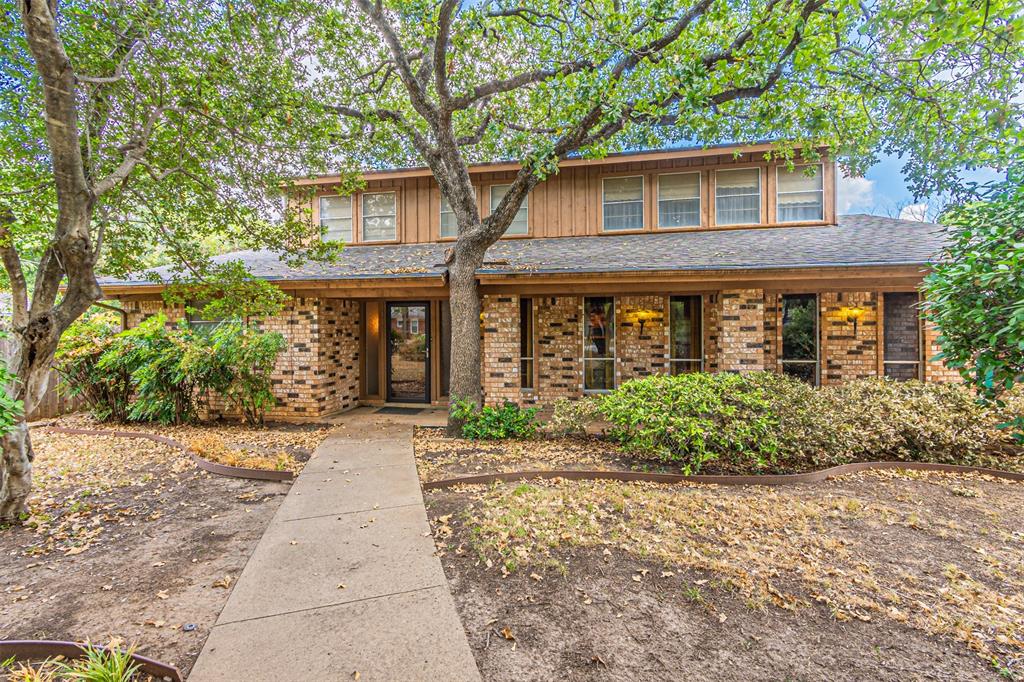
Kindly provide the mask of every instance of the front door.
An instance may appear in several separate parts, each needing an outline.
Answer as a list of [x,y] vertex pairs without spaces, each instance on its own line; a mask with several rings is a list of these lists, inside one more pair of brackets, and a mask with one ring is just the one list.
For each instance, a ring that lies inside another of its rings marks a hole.
[[388,303],[386,317],[388,325],[387,348],[387,400],[395,402],[430,402],[429,370],[430,326],[428,303],[404,303]]

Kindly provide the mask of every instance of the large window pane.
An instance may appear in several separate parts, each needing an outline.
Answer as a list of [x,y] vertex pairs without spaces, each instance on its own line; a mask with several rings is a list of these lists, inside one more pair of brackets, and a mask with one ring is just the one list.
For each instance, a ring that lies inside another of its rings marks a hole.
[[[528,234],[528,202],[529,196],[527,195],[512,222],[505,233],[507,235],[524,235]],[[494,185],[490,187],[490,211],[493,213],[507,193],[511,185]]]
[[[821,164],[795,165],[793,172],[781,167],[777,169],[778,186],[777,197],[777,218],[779,222],[815,221],[823,219],[823,172]],[[807,174],[813,171],[813,175]]]
[[701,371],[703,367],[701,308],[701,296],[676,296],[670,298],[670,370],[673,375]]
[[615,381],[614,360],[615,356],[614,345],[615,340],[614,299],[610,297],[585,297],[584,302],[585,324],[583,363],[585,390],[601,391],[614,389]]
[[392,192],[383,192],[381,193],[367,193],[362,195],[362,241],[388,241],[396,239],[396,194]]
[[334,240],[352,242],[352,199],[349,195],[344,197],[334,196],[321,196],[320,201],[320,225],[322,229],[322,235],[325,240]]
[[453,211],[447,200],[442,196],[440,202],[440,236],[446,238],[458,236],[457,220]]
[[603,231],[637,230],[644,228],[643,176],[619,178],[606,178],[603,182]]
[[663,228],[696,226],[700,226],[700,173],[686,173],[684,174],[667,174],[658,176],[658,226]]
[[521,386],[522,390],[532,390],[534,386],[534,330],[533,301],[529,298],[520,298],[520,366]]
[[884,337],[883,360],[885,376],[899,380],[919,379],[921,355],[920,328],[917,294],[911,292],[901,293],[883,293],[883,312]]
[[716,225],[760,224],[760,172],[758,168],[720,171],[715,174]]
[[796,294],[782,296],[781,324],[782,328],[782,367],[784,373],[813,384],[817,384],[818,368],[818,332],[817,297],[813,294]]

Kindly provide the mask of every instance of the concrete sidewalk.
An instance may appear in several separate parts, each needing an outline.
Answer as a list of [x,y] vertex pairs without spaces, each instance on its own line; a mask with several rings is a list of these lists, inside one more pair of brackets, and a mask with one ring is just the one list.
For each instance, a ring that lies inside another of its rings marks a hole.
[[192,671],[190,682],[351,680],[358,671],[360,681],[481,680],[430,536],[412,450],[412,417],[379,415],[362,408],[344,417],[342,428],[323,443],[298,478],[251,556]]

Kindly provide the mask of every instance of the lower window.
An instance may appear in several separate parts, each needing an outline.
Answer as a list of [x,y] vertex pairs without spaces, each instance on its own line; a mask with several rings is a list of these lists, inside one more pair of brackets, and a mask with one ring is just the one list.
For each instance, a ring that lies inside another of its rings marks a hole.
[[701,320],[701,296],[673,296],[670,300],[670,353],[669,364],[670,373],[674,375],[703,371],[702,327]]
[[782,350],[781,361],[783,373],[815,385],[818,381],[818,329],[817,298],[815,294],[782,295],[781,321],[782,331]]
[[917,294],[912,292],[900,293],[883,293],[883,314],[884,336],[883,361],[884,375],[895,380],[919,379],[921,368],[921,351],[918,300]]
[[583,356],[584,390],[591,391],[609,391],[615,389],[615,357],[614,344],[615,340],[614,299],[610,297],[584,297],[584,331]]
[[531,298],[520,298],[520,368],[521,390],[529,391],[534,389],[534,327],[533,302]]

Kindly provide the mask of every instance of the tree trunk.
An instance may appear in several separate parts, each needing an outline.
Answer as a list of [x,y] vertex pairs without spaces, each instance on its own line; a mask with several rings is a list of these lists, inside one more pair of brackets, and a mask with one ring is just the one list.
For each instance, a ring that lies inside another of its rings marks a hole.
[[[451,354],[449,384],[449,399],[451,403],[458,399],[470,401],[479,406],[481,402],[481,345],[480,328],[481,302],[475,274],[482,263],[486,248],[472,248],[465,244],[462,248],[456,247],[455,258],[449,267],[449,291],[451,314]],[[462,422],[450,416],[448,422],[448,434],[456,437],[461,434]]]
[[23,402],[23,410],[16,428],[1,438],[2,456],[0,463],[0,523],[14,523],[19,521],[31,488],[33,453],[27,418],[46,391],[50,372],[50,368],[60,335],[56,328],[52,313],[35,319],[25,329],[15,329],[10,336],[15,348],[9,357],[9,369],[19,378],[15,385],[4,387],[11,396]]

